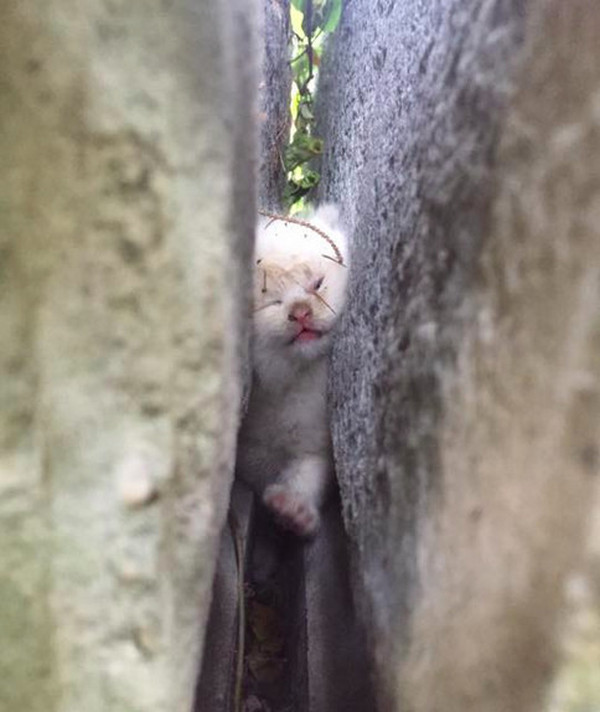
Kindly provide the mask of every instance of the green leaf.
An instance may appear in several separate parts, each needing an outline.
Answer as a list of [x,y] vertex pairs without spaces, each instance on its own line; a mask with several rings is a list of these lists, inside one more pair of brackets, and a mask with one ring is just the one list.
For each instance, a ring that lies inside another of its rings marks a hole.
[[290,205],[288,200],[289,208],[289,213],[292,217],[293,215],[300,216],[307,210],[308,206],[303,196],[301,196]]
[[324,145],[323,139],[314,137],[312,137],[310,146],[311,150],[314,155],[318,155],[322,154]]
[[[292,119],[291,139],[284,151],[283,159],[287,175],[287,183],[284,190],[284,202],[292,212],[305,202],[305,197],[320,180],[320,175],[308,167],[313,159],[323,152],[323,140],[313,135],[315,127],[315,118],[313,108],[313,92],[322,53],[327,37],[338,27],[342,13],[342,0],[290,0],[290,15],[292,31],[291,45],[294,56],[291,62],[293,81],[290,99],[290,111]],[[309,50],[313,59],[309,62]]]
[[303,119],[310,121],[314,119],[314,114],[310,106],[306,103],[301,103],[299,106],[299,112]]
[[303,28],[304,12],[296,8],[292,5],[290,8],[290,19],[293,32],[302,39],[306,38]]
[[293,181],[289,181],[284,189],[284,200],[287,206],[290,207],[303,199],[309,192],[313,186],[305,187],[298,185]]
[[337,28],[341,17],[342,9],[342,0],[327,0],[322,12],[322,19],[319,25],[324,32],[331,33]]
[[294,80],[298,87],[301,87],[307,80],[309,76],[309,64],[308,57],[306,53],[305,53],[296,60],[292,65]]
[[320,179],[320,174],[316,171],[307,168],[304,174],[300,179],[295,180],[296,184],[303,188],[311,188],[315,186],[319,183]]
[[316,156],[323,152],[323,140],[317,137],[313,137],[297,130],[292,141],[285,149],[284,162],[287,170],[291,171],[298,166],[309,161]]

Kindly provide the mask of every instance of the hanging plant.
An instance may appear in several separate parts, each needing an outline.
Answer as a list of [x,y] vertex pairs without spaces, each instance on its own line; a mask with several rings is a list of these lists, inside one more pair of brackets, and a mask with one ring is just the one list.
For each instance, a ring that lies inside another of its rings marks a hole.
[[323,152],[323,139],[315,135],[314,90],[323,49],[327,36],[335,30],[340,21],[342,9],[342,0],[291,0],[290,11],[291,15],[292,75],[292,87],[290,105],[292,124],[289,141],[283,157],[287,180],[284,196],[284,201],[290,212],[298,212],[303,206],[303,200],[307,193],[319,183],[320,175],[317,171],[309,167],[310,161]]

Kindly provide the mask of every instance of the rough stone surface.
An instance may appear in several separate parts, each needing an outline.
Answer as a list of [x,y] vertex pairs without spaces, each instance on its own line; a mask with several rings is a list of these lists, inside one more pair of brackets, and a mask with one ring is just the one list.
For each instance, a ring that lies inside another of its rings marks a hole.
[[347,527],[353,542],[358,585],[376,659],[382,709],[416,712],[523,712],[540,709],[544,685],[554,664],[554,635],[562,604],[563,583],[580,556],[594,478],[598,474],[600,345],[600,168],[600,10],[595,0],[457,0],[429,3],[416,0],[349,0],[322,70],[319,133],[326,138],[321,196],[339,202],[355,245],[350,301],[335,354],[332,383],[335,449]]
[[[204,642],[204,654],[196,691],[195,712],[228,712],[235,709],[235,692],[239,645],[238,615],[239,611],[239,575],[244,576],[245,561],[238,562],[237,547],[242,545],[246,557],[246,547],[250,537],[250,529],[253,516],[253,495],[243,483],[235,481],[232,488],[230,506],[232,511],[222,529],[216,570],[213,582],[212,600]],[[240,575],[239,565],[243,570]]]
[[551,712],[577,712],[600,709],[600,484],[596,484],[596,498],[588,533],[585,555],[579,566],[572,572],[567,585],[566,612],[561,631],[561,662],[551,688],[547,710]]
[[242,312],[254,215],[254,3],[160,2],[25,0],[5,4],[0,41],[1,126],[0,303],[0,584],[2,644],[0,651],[0,708],[9,712],[190,712],[218,540],[231,481],[243,352]]
[[350,581],[348,543],[342,519],[339,497],[335,496],[324,510],[321,529],[313,542],[304,548],[304,592],[305,602],[304,613],[307,642],[307,679],[308,701],[306,712],[374,712],[374,698],[364,632],[357,619],[355,604]]
[[264,0],[264,41],[263,72],[260,97],[261,101],[261,161],[259,195],[259,204],[264,210],[281,210],[281,199],[285,176],[282,160],[282,148],[286,143],[290,128],[289,99],[291,84],[291,70],[289,64],[289,0]]

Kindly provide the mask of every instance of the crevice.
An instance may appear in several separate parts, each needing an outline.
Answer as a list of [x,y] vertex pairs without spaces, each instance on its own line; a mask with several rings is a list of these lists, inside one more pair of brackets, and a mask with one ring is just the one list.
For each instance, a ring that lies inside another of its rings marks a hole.
[[[253,497],[244,484],[236,481],[231,503],[247,543],[244,578],[246,628],[241,711],[249,712],[373,712],[374,706],[364,635],[357,621],[351,592],[347,544],[341,516],[339,497],[335,495],[325,507],[322,527],[314,541],[306,542],[278,528],[267,511],[252,501]],[[197,690],[195,712],[236,712],[235,688],[236,684],[238,600],[236,594],[237,573],[232,532],[227,524],[223,533],[204,650],[203,665]]]

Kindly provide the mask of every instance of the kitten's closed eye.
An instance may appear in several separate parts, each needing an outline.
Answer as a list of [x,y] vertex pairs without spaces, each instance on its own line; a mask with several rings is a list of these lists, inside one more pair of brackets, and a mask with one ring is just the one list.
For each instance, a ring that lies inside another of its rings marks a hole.
[[282,305],[283,302],[280,300],[273,300],[265,304],[260,306],[253,310],[255,311],[255,312],[264,310],[265,309],[273,306],[277,306]]
[[312,290],[315,291],[319,290],[322,285],[324,281],[324,277],[321,277],[315,281],[312,286]]

